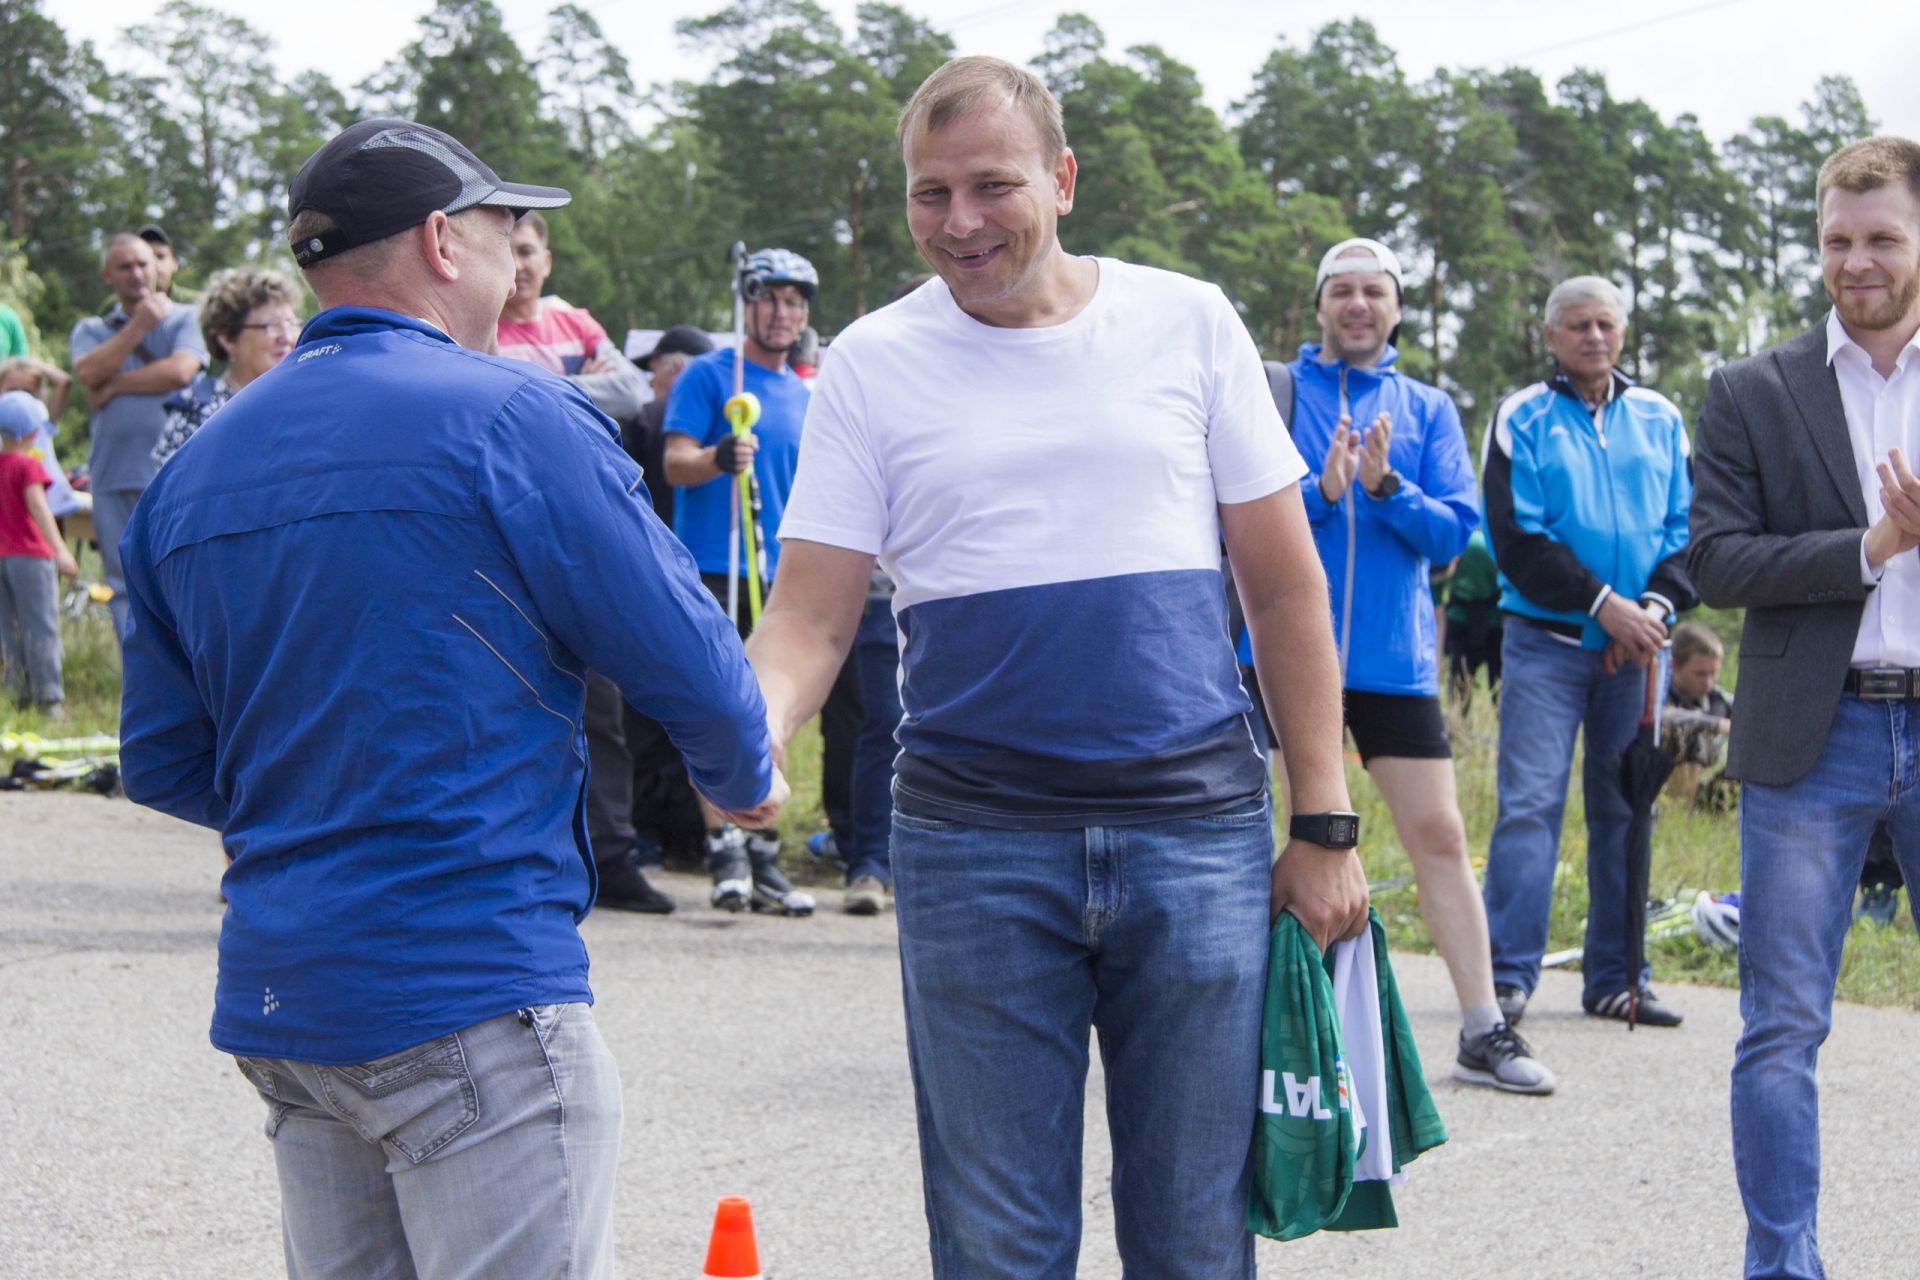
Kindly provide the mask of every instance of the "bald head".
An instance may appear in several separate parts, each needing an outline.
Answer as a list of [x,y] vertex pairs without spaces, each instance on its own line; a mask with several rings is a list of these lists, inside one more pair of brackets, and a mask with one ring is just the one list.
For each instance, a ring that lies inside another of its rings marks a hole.
[[144,298],[158,289],[157,267],[151,245],[138,236],[130,233],[119,233],[109,240],[102,254],[100,277],[110,287],[123,310],[130,310]]

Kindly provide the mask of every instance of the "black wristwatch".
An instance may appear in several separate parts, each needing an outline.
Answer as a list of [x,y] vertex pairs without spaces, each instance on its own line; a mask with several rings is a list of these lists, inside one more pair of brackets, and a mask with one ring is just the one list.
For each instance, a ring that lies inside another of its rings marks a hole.
[[1382,500],[1392,497],[1400,490],[1402,483],[1401,478],[1396,471],[1389,470],[1383,476],[1377,488],[1365,490],[1369,496],[1377,500]]
[[1315,814],[1293,815],[1290,820],[1289,837],[1337,850],[1352,849],[1357,845],[1359,836],[1359,815],[1353,812],[1334,811]]

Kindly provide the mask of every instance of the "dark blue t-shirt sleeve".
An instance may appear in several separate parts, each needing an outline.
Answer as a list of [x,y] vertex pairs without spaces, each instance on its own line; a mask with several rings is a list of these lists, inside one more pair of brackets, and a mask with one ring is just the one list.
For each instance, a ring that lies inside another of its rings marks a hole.
[[492,517],[540,615],[538,623],[589,666],[614,682],[633,706],[662,724],[700,790],[723,809],[749,809],[766,797],[771,785],[771,746],[764,703],[735,630],[700,581],[692,557],[654,515],[637,467],[616,442],[614,427],[578,389],[556,380],[532,380],[512,397],[494,424],[477,478],[480,501]]

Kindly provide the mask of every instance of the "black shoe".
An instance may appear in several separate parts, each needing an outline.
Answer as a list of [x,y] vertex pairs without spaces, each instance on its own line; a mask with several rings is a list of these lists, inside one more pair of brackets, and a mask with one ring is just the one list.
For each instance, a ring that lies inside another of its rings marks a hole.
[[[1647,987],[1641,987],[1638,992],[1636,1024],[1656,1027],[1676,1027],[1682,1024],[1683,1015],[1663,1002]],[[1583,997],[1583,1007],[1588,1015],[1625,1021],[1628,1017],[1631,991],[1622,991],[1600,999]]]
[[1529,997],[1527,992],[1515,985],[1497,984],[1495,987],[1496,999],[1502,1015],[1509,1027],[1517,1027],[1523,1019]]
[[677,908],[674,900],[653,887],[645,878],[633,850],[599,866],[599,889],[596,903],[598,907],[652,914],[670,914]]

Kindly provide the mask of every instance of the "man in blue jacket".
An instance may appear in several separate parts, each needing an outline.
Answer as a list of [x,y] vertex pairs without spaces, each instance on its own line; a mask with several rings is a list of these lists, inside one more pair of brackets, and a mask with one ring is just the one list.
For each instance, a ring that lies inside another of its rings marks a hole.
[[1495,999],[1486,920],[1460,816],[1448,728],[1439,700],[1435,628],[1428,569],[1457,557],[1478,524],[1473,471],[1456,407],[1443,391],[1399,373],[1393,343],[1401,315],[1401,268],[1393,252],[1375,240],[1351,239],[1329,249],[1319,267],[1315,299],[1323,342],[1303,345],[1290,370],[1295,393],[1290,433],[1315,475],[1302,489],[1316,547],[1327,575],[1342,668],[1346,723],[1366,769],[1386,802],[1414,871],[1424,920],[1447,965],[1464,1015],[1456,1075],[1466,1081],[1521,1093],[1550,1093],[1556,1081],[1504,1018]]
[[1636,733],[1650,664],[1659,663],[1673,615],[1698,603],[1684,566],[1691,489],[1688,432],[1673,403],[1618,371],[1627,313],[1621,292],[1603,277],[1581,276],[1561,282],[1547,298],[1544,340],[1557,365],[1551,377],[1505,398],[1483,444],[1484,510],[1501,581],[1504,626],[1497,820],[1489,848],[1484,886],[1497,991],[1510,1023],[1518,1023],[1538,976],[1546,939],[1569,770],[1576,734],[1585,729],[1584,784],[1589,902],[1583,960],[1583,1007],[1594,1016],[1625,1018],[1636,989],[1640,1025],[1675,1026],[1682,1016],[1647,990],[1648,971],[1627,972],[1628,891],[1625,862],[1630,810],[1621,782],[1619,758]]
[[669,729],[699,787],[723,809],[761,826],[784,799],[759,696],[739,642],[682,549],[652,514],[639,472],[584,392],[540,368],[486,355],[515,271],[508,241],[517,210],[565,204],[566,191],[504,183],[452,137],[404,120],[354,124],[316,152],[289,187],[292,249],[322,306],[285,363],[235,397],[165,468],[139,505],[124,542],[130,600],[121,763],[133,799],[221,832],[230,858],[212,1034],[266,1101],[280,1184],[290,1275],[610,1276],[612,1195],[622,1114],[617,1070],[591,1019],[587,955],[577,928],[596,891],[584,813],[583,687],[589,667]]

